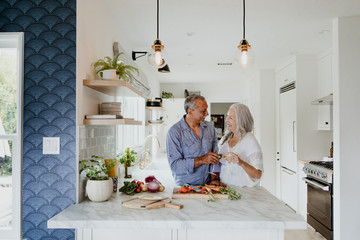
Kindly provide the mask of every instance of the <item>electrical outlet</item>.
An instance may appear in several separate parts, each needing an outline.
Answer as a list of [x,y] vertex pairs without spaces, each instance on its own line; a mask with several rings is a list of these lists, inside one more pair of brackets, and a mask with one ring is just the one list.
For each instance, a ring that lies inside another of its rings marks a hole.
[[60,154],[60,138],[58,137],[43,137],[43,154]]

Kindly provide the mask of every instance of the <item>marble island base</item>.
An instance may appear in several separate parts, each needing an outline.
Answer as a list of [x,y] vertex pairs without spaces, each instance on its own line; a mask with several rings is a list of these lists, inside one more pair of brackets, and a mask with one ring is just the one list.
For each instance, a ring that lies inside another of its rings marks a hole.
[[[146,210],[129,209],[121,206],[121,201],[130,197],[116,192],[109,201],[100,203],[85,201],[71,206],[49,220],[48,228],[76,228],[77,240],[118,239],[160,239],[185,240],[206,238],[207,239],[284,239],[284,229],[306,229],[307,225],[304,219],[260,186],[253,188],[239,188],[238,192],[242,195],[242,200],[220,200],[216,202],[207,202],[207,200],[177,199],[172,202],[184,204],[184,208],[180,210],[166,208]],[[171,190],[167,189],[162,193],[155,193],[171,197]]]

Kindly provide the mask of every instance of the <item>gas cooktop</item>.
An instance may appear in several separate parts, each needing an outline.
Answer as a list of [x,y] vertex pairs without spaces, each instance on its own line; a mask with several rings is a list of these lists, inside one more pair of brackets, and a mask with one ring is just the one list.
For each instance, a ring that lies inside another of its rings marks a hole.
[[322,167],[332,170],[333,170],[333,162],[331,161],[310,161],[309,164],[311,164]]

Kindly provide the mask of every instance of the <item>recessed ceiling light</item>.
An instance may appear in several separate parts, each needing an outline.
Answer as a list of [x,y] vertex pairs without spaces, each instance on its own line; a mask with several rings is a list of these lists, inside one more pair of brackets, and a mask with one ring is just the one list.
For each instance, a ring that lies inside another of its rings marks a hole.
[[222,66],[230,66],[233,64],[230,62],[224,62],[222,63],[217,63],[217,65]]

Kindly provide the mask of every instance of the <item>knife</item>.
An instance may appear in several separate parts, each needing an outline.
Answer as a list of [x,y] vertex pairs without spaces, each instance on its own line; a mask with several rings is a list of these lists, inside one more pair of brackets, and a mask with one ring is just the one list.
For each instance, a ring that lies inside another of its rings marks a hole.
[[169,198],[168,197],[154,201],[151,201],[151,202],[144,205],[140,206],[142,208],[146,208],[146,206],[159,202],[165,200]]

